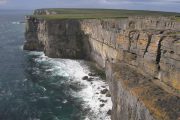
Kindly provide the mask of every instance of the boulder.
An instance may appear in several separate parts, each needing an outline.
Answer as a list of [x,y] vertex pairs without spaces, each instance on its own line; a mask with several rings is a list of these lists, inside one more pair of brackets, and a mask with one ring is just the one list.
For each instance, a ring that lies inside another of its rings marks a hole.
[[107,114],[110,115],[111,115],[112,110],[108,110]]
[[100,104],[100,107],[102,107],[106,104]]
[[108,89],[103,89],[102,91],[101,89],[101,94],[106,94],[108,91]]
[[88,80],[88,76],[85,76],[81,79],[84,80]]
[[97,76],[97,74],[95,73],[90,73],[87,75],[92,76]]

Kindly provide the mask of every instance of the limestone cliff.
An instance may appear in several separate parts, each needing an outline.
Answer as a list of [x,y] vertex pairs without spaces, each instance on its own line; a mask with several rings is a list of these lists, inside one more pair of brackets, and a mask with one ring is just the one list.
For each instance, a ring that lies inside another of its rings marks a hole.
[[180,86],[180,23],[172,19],[174,18],[158,17],[134,17],[136,16],[122,19],[68,19],[50,20],[40,19],[33,17],[27,17],[27,24],[25,36],[26,36],[26,42],[24,46],[25,50],[43,50],[48,57],[55,57],[77,59],[90,59],[96,62],[100,66],[105,69],[111,92],[113,105],[112,120],[176,120],[180,119],[180,94],[179,96]]

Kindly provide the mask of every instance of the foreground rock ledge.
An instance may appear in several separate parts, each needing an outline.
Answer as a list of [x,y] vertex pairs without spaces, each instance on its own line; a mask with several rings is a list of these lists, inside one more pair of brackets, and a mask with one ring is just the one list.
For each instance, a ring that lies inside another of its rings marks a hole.
[[123,63],[112,64],[110,63],[108,64],[107,65],[106,72],[107,78],[109,81],[110,90],[112,91],[113,110],[112,117],[113,120],[166,120],[174,120],[178,119],[179,115],[180,105],[180,98],[164,91],[161,87],[155,84],[148,78],[137,72],[136,69]]
[[[179,95],[180,85],[180,36],[179,38],[180,23],[169,18],[161,17],[154,17],[130,17],[126,19],[80,19],[82,20],[74,19],[48,20],[40,19],[33,17],[27,17],[26,30],[25,37],[26,35],[26,42],[24,46],[24,50],[37,50],[44,51],[47,56],[51,57],[55,57],[77,59],[89,59],[96,62],[100,66],[106,70],[106,74],[110,89],[113,105],[112,116],[112,120],[176,120],[180,119],[180,99]],[[156,84],[155,80],[162,84]]]

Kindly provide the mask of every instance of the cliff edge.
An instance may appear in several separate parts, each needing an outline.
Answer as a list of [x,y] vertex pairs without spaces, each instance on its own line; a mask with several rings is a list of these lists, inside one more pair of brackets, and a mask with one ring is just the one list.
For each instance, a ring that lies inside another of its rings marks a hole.
[[[33,50],[44,51],[47,56],[52,57],[79,59],[86,59],[94,61],[106,71],[106,75],[110,88],[111,96],[113,104],[112,116],[112,120],[180,120],[180,23],[174,17],[154,16],[142,16],[114,17],[107,18],[107,16],[99,19],[91,18],[84,18],[79,19],[75,18],[47,19],[47,15],[43,20],[43,17],[47,13],[41,10],[42,11],[35,11],[35,15],[43,15],[43,16],[27,16],[26,19],[26,34],[25,32],[26,41],[24,47],[25,50]],[[58,15],[57,11],[51,12],[48,12],[48,14]]]

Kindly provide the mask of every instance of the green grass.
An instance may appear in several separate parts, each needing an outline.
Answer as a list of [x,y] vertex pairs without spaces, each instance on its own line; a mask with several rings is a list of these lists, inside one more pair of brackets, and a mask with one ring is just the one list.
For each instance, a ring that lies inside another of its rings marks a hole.
[[65,14],[61,14],[63,15],[32,15],[32,17],[34,17],[42,19],[49,19],[47,20],[56,19],[101,19],[116,18],[120,18],[118,19],[122,18],[120,19],[127,18],[126,16],[118,16],[110,15],[106,16],[108,15],[104,16],[94,15],[78,14],[67,14],[69,15]]
[[[38,9],[41,10],[49,10],[47,11],[53,12],[53,11],[57,13],[56,15],[32,15],[35,17],[46,19],[96,19],[113,18],[127,18],[128,16],[180,16],[180,13],[164,12],[152,11],[134,10],[130,10],[112,9],[71,9],[55,8],[51,8],[49,9]],[[178,20],[180,20],[180,17],[178,17],[177,21]]]
[[176,16],[176,21],[179,22],[180,22],[180,16]]

